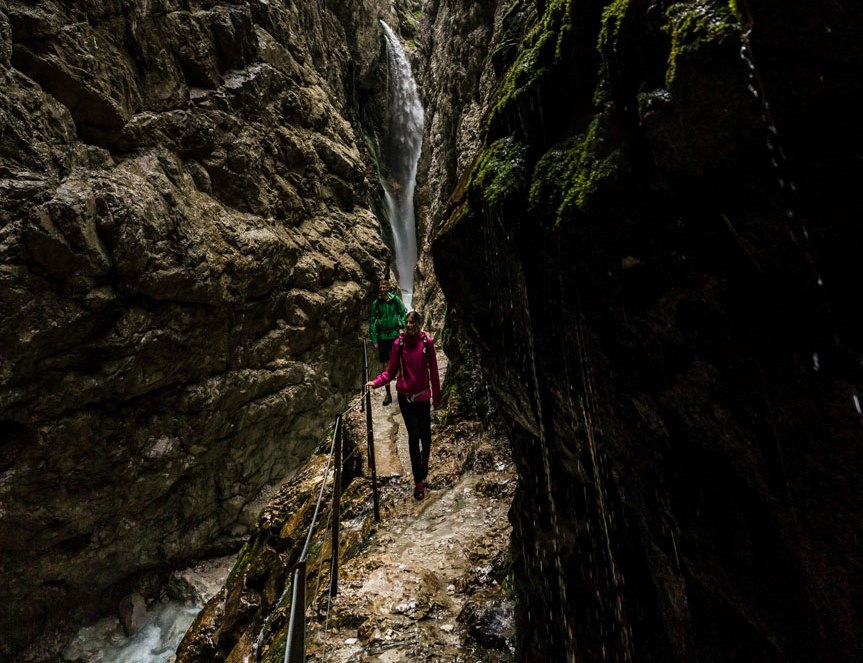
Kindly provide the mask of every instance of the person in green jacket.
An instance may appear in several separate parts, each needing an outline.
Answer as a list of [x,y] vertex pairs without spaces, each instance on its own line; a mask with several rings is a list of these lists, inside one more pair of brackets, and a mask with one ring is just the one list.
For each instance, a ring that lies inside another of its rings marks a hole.
[[[385,368],[388,364],[393,343],[405,326],[407,312],[403,303],[396,293],[390,291],[390,282],[386,279],[381,279],[378,290],[378,296],[372,302],[369,328],[371,340],[378,352],[379,360]],[[389,384],[387,382],[383,406],[392,403],[392,397]]]

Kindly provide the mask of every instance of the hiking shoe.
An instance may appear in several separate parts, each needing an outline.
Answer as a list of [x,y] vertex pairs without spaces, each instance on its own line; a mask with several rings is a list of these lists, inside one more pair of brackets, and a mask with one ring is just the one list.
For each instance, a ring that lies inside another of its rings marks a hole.
[[424,485],[422,481],[417,481],[414,491],[414,496],[417,501],[424,499],[425,493],[425,489]]
[[392,402],[392,398],[391,393],[388,392],[385,397],[382,403],[385,406],[391,403]]

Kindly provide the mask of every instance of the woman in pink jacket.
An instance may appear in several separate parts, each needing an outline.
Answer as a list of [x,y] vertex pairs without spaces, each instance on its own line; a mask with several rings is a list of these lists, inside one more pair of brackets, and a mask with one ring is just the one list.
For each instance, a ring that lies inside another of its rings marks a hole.
[[399,405],[408,433],[409,448],[413,477],[415,482],[414,497],[418,500],[424,499],[431,443],[431,416],[430,405],[439,408],[441,398],[438,368],[433,339],[421,330],[422,318],[418,312],[412,311],[407,315],[404,333],[393,343],[387,368],[365,386],[376,389],[397,378],[396,387]]

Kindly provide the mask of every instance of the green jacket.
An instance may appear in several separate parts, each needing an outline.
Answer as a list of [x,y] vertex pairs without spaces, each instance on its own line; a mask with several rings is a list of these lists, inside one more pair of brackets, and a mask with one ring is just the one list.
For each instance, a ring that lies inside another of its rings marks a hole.
[[405,327],[406,316],[407,312],[401,300],[396,294],[391,292],[386,300],[381,300],[378,296],[374,299],[371,308],[369,331],[372,342],[377,343],[379,339],[393,339],[398,337],[401,329]]

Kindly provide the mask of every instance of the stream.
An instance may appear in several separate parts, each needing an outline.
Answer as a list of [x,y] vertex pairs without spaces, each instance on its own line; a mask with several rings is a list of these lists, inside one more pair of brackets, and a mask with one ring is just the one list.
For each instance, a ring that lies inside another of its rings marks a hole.
[[105,618],[81,629],[63,651],[60,660],[67,663],[171,663],[180,642],[198,613],[207,601],[219,591],[235,562],[234,555],[202,562],[193,567],[174,574],[169,584],[176,589],[168,593],[176,597],[154,601],[148,606],[140,627],[134,635],[127,637],[117,617]]

